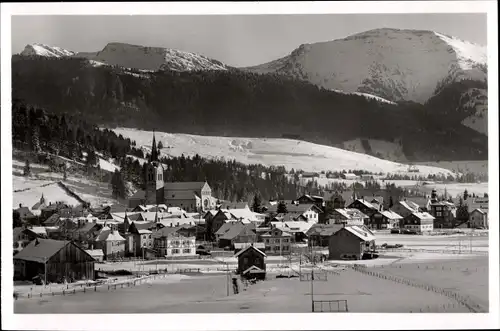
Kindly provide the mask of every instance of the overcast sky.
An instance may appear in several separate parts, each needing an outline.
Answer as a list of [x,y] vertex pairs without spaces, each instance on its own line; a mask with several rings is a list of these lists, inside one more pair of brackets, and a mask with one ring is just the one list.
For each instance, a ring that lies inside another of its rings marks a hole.
[[338,39],[367,30],[384,27],[406,29],[432,30],[457,37],[461,39],[485,45],[487,38],[486,14],[327,14],[323,15],[246,15],[196,16],[22,16],[12,16],[12,53],[20,53],[26,44],[38,42],[75,51],[99,51],[109,42],[121,42],[140,45],[166,47],[198,53],[234,66],[246,66],[264,63],[286,55],[301,44]]

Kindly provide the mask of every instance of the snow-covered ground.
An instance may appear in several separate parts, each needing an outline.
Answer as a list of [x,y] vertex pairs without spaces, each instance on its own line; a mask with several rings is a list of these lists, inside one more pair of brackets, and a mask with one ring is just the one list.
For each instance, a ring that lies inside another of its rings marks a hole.
[[116,170],[120,170],[120,167],[109,161],[102,158],[99,158],[99,163],[100,169],[105,170],[110,172],[114,172]]
[[462,173],[466,173],[468,172],[478,174],[488,174],[488,160],[476,161],[469,161],[466,160],[462,161],[452,161],[430,162],[417,162],[414,164],[421,165],[425,165],[438,167]]
[[57,183],[53,183],[46,186],[36,186],[21,192],[13,192],[13,208],[16,208],[20,205],[25,206],[31,208],[34,204],[38,202],[43,194],[46,201],[54,203],[59,201],[63,201],[69,205],[75,206],[81,203],[78,200],[71,196],[61,187]]
[[[203,136],[186,134],[173,134],[162,132],[155,132],[157,142],[161,141],[164,147],[161,151],[162,155],[179,156],[193,156],[197,154],[203,157],[211,158],[215,157],[231,159],[247,164],[260,163],[269,166],[276,166],[283,165],[288,169],[301,169],[307,171],[319,171],[326,170],[337,171],[353,169],[361,169],[373,172],[396,173],[407,173],[408,165],[381,159],[371,156],[333,147],[296,140],[275,138],[246,138]],[[128,128],[115,128],[114,132],[137,142],[137,147],[151,147],[153,132]],[[449,170],[428,166],[417,166],[421,175],[436,174],[455,175]]]
[[[373,153],[381,158],[393,161],[400,162],[407,162],[406,156],[405,156],[401,145],[394,142],[385,141],[381,140],[369,139],[368,142],[370,146]],[[345,141],[343,144],[345,149],[356,152],[361,153],[367,153],[362,143],[360,138],[348,141]]]
[[[100,205],[104,203],[112,204],[117,202],[111,195],[111,190],[108,184],[93,180],[81,175],[68,173],[66,180],[62,173],[48,171],[47,166],[34,163],[30,164],[32,175],[29,177],[22,176],[22,168],[25,164],[17,160],[13,160],[13,207],[17,208],[20,203],[24,206],[31,207],[40,200],[42,193],[47,202],[63,201],[71,205],[75,205],[79,204],[78,200],[71,196],[60,186],[56,183],[61,182],[70,190],[84,200],[94,205]],[[105,160],[104,165],[112,164]]]

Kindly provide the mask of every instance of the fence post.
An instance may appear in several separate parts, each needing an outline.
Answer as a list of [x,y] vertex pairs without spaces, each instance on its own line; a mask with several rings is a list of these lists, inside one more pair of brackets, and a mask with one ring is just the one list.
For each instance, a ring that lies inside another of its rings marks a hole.
[[65,291],[64,288],[62,292],[63,294],[64,295],[65,295]]

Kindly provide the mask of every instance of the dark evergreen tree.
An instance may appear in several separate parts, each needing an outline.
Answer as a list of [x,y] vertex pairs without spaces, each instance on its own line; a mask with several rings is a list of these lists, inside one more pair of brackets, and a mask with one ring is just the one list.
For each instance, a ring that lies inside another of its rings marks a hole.
[[258,213],[262,212],[261,211],[261,199],[259,194],[258,193],[254,195],[253,203],[252,204],[252,208],[253,212]]
[[288,213],[286,203],[284,201],[280,201],[277,206],[277,212],[278,214],[285,213],[285,214]]
[[119,198],[123,199],[126,198],[126,190],[124,180],[123,180],[121,172],[116,169],[115,168],[115,172],[113,174],[111,183],[112,185],[112,189],[113,195],[115,198]]
[[29,177],[31,174],[31,168],[29,160],[27,159],[25,162],[25,164],[23,170],[23,174],[25,177]]
[[463,193],[463,198],[465,202],[468,198],[469,196],[467,189],[465,189]]
[[23,226],[22,225],[22,221],[20,217],[20,213],[18,211],[14,210],[13,211],[13,226],[14,228]]

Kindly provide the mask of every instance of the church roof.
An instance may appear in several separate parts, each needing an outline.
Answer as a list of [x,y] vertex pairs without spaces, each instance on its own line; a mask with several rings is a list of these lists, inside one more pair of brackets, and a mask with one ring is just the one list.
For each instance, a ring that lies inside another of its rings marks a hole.
[[181,190],[185,190],[194,191],[201,190],[206,183],[207,182],[166,182],[164,186],[165,190],[169,191],[176,190],[174,191]]

